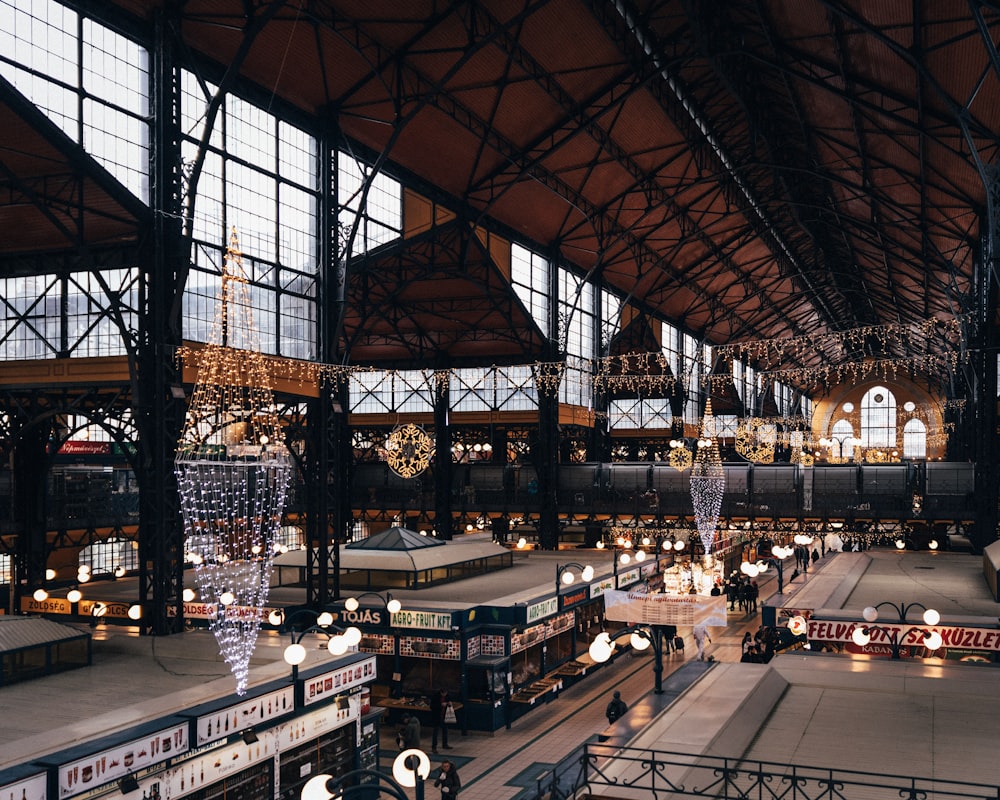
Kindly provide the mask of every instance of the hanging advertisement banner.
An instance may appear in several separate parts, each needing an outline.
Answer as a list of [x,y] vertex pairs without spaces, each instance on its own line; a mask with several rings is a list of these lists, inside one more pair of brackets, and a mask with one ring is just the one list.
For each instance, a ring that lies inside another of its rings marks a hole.
[[640,623],[659,625],[692,626],[701,625],[725,627],[727,623],[726,601],[724,596],[651,594],[619,591],[604,592],[605,606],[605,615],[608,620],[635,624]]

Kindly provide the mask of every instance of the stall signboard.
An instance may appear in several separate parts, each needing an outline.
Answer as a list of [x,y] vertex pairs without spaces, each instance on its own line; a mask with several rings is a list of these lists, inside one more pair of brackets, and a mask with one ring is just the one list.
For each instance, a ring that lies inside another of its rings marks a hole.
[[58,614],[73,614],[73,605],[69,600],[62,598],[49,597],[42,601],[37,600],[33,597],[29,595],[21,598],[21,611],[25,613]]
[[376,660],[374,656],[364,660],[308,678],[303,683],[303,702],[306,706],[324,701],[328,701],[354,687],[373,681],[376,676]]
[[640,569],[636,568],[619,572],[617,578],[619,587],[626,587],[638,582],[641,578],[641,574]]
[[590,591],[589,586],[584,586],[572,591],[559,596],[560,605],[560,609],[564,609],[578,605],[590,600]]
[[187,752],[189,748],[188,723],[184,722],[58,767],[58,798],[65,798],[85,793],[95,786],[106,784],[155,764]]
[[294,687],[288,686],[229,707],[199,716],[196,721],[196,745],[201,746],[216,741],[291,712],[294,708]]
[[557,613],[559,610],[558,598],[552,597],[537,603],[526,606],[526,623],[530,624]]
[[611,591],[605,593],[605,615],[608,620],[635,624],[642,623],[658,625],[692,626],[702,625],[723,627],[727,625],[726,599],[722,596],[652,594],[635,592]]
[[284,752],[294,749],[319,736],[352,723],[360,717],[360,693],[345,698],[346,702],[341,704],[336,703],[320,708],[278,725],[274,730],[278,752]]
[[106,442],[83,440],[67,440],[60,447],[58,451],[58,455],[112,455],[112,442]]
[[[182,604],[183,614],[186,619],[198,619],[207,620],[214,619],[218,614],[218,605],[213,603],[204,603],[193,602]],[[253,606],[245,606],[229,605],[225,612],[227,617],[250,619],[256,616],[264,623],[271,609],[264,609]],[[171,605],[167,607],[168,617],[176,616],[175,607]]]
[[639,567],[641,576],[643,579],[647,579],[651,576],[660,572],[658,561],[654,560]]
[[451,631],[453,624],[451,612],[438,612],[404,609],[391,615],[391,624],[396,627],[416,628],[427,630],[442,630]]
[[47,773],[41,773],[36,775],[25,778],[3,785],[0,789],[0,800],[46,800],[48,794],[47,787]]
[[591,599],[597,598],[607,592],[615,589],[614,580],[612,577],[607,577],[594,582],[590,586]]

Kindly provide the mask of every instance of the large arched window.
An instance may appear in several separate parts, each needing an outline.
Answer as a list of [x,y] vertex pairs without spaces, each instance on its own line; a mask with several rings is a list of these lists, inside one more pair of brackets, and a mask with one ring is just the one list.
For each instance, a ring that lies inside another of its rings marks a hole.
[[903,431],[903,457],[909,459],[926,459],[926,446],[927,440],[925,423],[918,419],[911,419],[905,425]]
[[896,400],[893,394],[886,388],[882,386],[875,386],[866,392],[861,401],[861,441],[862,447],[869,448],[874,447],[883,448],[896,446]]
[[847,460],[853,457],[854,439],[854,432],[853,427],[849,421],[845,419],[840,419],[832,426],[830,440],[832,441],[831,452],[831,457],[835,459]]

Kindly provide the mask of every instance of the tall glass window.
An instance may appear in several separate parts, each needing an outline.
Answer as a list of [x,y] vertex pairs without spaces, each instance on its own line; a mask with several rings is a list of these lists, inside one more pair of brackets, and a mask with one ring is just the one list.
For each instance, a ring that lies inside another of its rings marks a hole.
[[550,303],[548,276],[549,263],[546,259],[522,246],[514,243],[511,248],[511,279],[514,290],[542,331],[547,335],[549,331]]
[[882,448],[896,446],[896,401],[894,396],[885,386],[874,386],[865,393],[861,402],[861,445],[866,448],[875,447]]
[[[185,339],[207,341],[215,315],[224,253],[232,229],[236,230],[242,255],[243,268],[249,282],[252,310],[262,352],[308,360],[316,357],[316,300],[318,273],[318,143],[313,136],[237,96],[229,94],[209,136],[209,145],[194,198],[192,268],[185,288],[184,305]],[[187,165],[194,163],[204,131],[205,110],[218,88],[208,83],[207,96],[191,72],[181,71],[182,158]]]
[[0,0],[0,73],[39,108],[74,141],[79,144],[140,200],[148,203],[149,123],[149,53],[135,42],[53,0]]
[[925,459],[927,454],[927,438],[926,425],[920,419],[910,419],[905,425],[903,431],[903,457],[909,459]]
[[[340,152],[337,156],[337,183],[341,248],[346,247],[353,231],[352,253],[341,253],[347,257],[366,252],[402,236],[402,184],[382,172],[372,175],[373,169],[370,165],[353,157],[349,153]],[[366,183],[369,187],[365,196]]]

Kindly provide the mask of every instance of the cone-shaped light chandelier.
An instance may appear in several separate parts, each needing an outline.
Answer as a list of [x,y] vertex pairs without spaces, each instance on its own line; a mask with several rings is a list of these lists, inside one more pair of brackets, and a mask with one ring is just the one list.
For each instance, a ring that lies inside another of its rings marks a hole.
[[714,541],[725,488],[725,477],[717,441],[716,423],[712,414],[711,400],[708,398],[702,423],[701,435],[697,443],[690,479],[690,487],[696,524],[706,555],[711,554],[711,547]]
[[217,605],[210,626],[235,677],[238,695],[246,692],[250,659],[255,647],[263,607],[267,601],[276,533],[279,528],[292,466],[282,433],[265,363],[254,326],[247,281],[235,230],[226,252],[219,300],[208,344],[198,357],[198,375],[174,462],[186,539],[186,558],[192,562],[202,601]]

